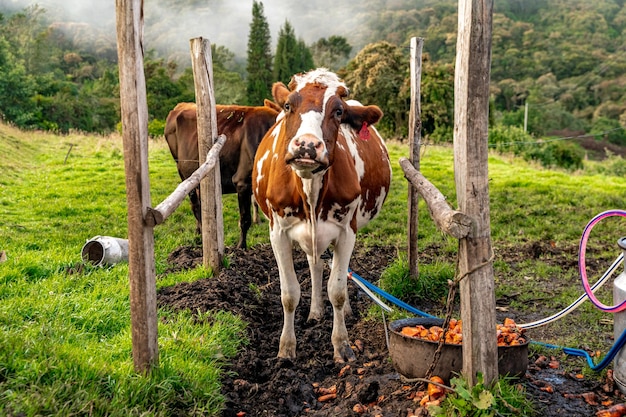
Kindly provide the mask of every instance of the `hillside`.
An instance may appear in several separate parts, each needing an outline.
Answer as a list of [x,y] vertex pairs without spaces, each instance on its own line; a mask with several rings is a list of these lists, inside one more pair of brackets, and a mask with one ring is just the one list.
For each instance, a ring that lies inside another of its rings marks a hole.
[[[626,145],[626,36],[626,8],[624,0],[494,0],[491,82],[493,123],[509,126],[522,126],[526,117],[529,132],[535,136],[587,133],[619,145]],[[45,0],[37,8],[28,0],[0,2],[0,12],[6,15],[1,25],[0,59],[9,75],[0,88],[0,110],[4,118],[21,126],[63,131],[74,129],[93,131],[111,131],[119,119],[116,102],[117,80],[113,3],[100,4],[95,12],[83,3]],[[279,27],[289,20],[297,36],[310,46],[321,38],[341,35],[352,48],[349,56],[354,59],[367,45],[374,45],[371,59],[387,59],[380,43],[387,42],[395,48],[393,57],[404,72],[394,75],[387,64],[389,79],[406,79],[407,46],[410,38],[416,36],[424,38],[425,71],[423,75],[424,91],[430,91],[427,84],[434,83],[435,92],[423,98],[425,113],[435,104],[444,109],[451,109],[452,67],[455,57],[458,1],[454,0],[364,0],[356,10],[353,3],[346,0],[313,0],[304,4],[265,0],[264,5],[272,42],[276,42]],[[189,64],[189,38],[203,35],[222,48],[217,56],[219,96],[223,102],[238,102],[245,96],[247,36],[251,19],[250,4],[217,0],[147,0],[145,4],[145,37],[149,99],[151,118],[162,120],[174,103],[194,99],[190,73],[180,74]],[[406,86],[394,85],[395,100],[371,95],[382,102],[386,114],[406,113]],[[449,114],[438,122],[446,133],[451,123]],[[15,12],[30,5],[23,18],[16,18]],[[332,7],[334,19],[328,19],[324,13]]]

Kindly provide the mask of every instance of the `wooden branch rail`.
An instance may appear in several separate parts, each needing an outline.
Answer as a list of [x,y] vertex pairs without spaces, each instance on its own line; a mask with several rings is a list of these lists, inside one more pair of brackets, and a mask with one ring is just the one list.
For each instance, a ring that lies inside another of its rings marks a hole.
[[416,189],[425,201],[428,207],[431,216],[440,230],[455,238],[460,239],[467,237],[471,232],[472,220],[470,217],[459,211],[452,209],[446,200],[444,195],[416,169],[408,159],[403,157],[399,161],[400,165],[404,172],[406,178]]
[[164,200],[154,208],[148,207],[145,220],[146,224],[153,227],[164,222],[178,207],[189,193],[200,184],[201,179],[205,177],[215,166],[219,159],[219,154],[226,140],[226,136],[222,134],[218,136],[217,140],[208,153],[205,162],[188,178],[179,184],[173,192]]

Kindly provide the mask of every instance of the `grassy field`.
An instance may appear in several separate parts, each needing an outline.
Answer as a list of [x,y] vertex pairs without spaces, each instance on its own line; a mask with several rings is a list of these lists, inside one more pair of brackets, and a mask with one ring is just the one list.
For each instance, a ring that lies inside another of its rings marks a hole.
[[[160,367],[147,377],[137,376],[132,368],[127,264],[119,264],[110,268],[84,266],[79,253],[85,241],[98,234],[126,238],[126,202],[122,145],[120,136],[99,137],[76,134],[61,136],[32,132],[22,132],[0,124],[0,251],[5,250],[8,259],[0,265],[0,415],[58,415],[159,416],[178,415],[216,415],[222,402],[219,388],[221,367],[241,346],[244,323],[228,312],[216,312],[199,317],[159,310]],[[492,235],[495,247],[511,248],[531,242],[545,242],[555,247],[568,248],[577,245],[584,226],[595,215],[610,208],[626,209],[626,179],[608,175],[590,174],[591,169],[575,173],[545,170],[507,156],[492,154],[489,159]],[[544,295],[548,279],[555,311],[569,304],[581,292],[574,268],[557,268],[529,258],[521,270],[512,271],[505,262],[495,259],[497,294],[523,293],[511,306],[531,308],[523,303]],[[391,195],[381,215],[363,230],[358,239],[364,244],[394,245],[402,256],[406,246],[406,214],[407,186],[397,160],[409,153],[406,144],[389,143],[394,170]],[[210,276],[211,272],[201,269],[165,275],[168,254],[179,246],[197,243],[193,218],[187,201],[162,225],[155,228],[155,256],[158,288]],[[151,140],[149,159],[152,203],[156,207],[179,183],[175,166],[163,140]],[[455,204],[452,150],[444,147],[424,147],[421,165],[422,172]],[[590,245],[591,254],[610,263],[617,254],[616,240],[626,234],[625,222],[613,218],[597,227]],[[575,320],[585,320],[583,340],[575,330],[548,343],[601,345],[607,341],[594,339],[593,335],[606,330],[605,317],[587,305]],[[456,252],[457,242],[436,230],[424,206],[420,211],[419,247],[437,245],[447,254]],[[226,195],[224,213],[226,246],[234,245],[238,238],[236,198]],[[267,222],[250,230],[249,246],[268,242]]]

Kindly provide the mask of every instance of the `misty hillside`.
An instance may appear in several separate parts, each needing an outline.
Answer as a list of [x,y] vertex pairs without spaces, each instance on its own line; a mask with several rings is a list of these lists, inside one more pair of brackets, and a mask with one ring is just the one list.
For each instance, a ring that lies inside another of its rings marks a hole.
[[[550,71],[560,78],[596,70],[613,77],[621,69],[626,39],[622,36],[626,23],[624,0],[600,0],[592,2],[581,0],[495,0],[493,24],[493,78],[497,80],[522,76],[538,77]],[[356,55],[366,44],[383,40],[405,47],[412,36],[423,37],[425,50],[432,59],[453,62],[455,52],[458,2],[454,0],[366,0],[359,2],[347,0],[311,0],[304,2],[286,2],[278,0],[264,0],[263,4],[272,35],[272,42],[276,41],[278,30],[287,19],[295,29],[296,35],[310,45],[321,38],[335,35],[344,36],[353,48],[351,54]],[[144,0],[146,50],[155,50],[157,56],[186,65],[189,60],[189,39],[201,36],[234,52],[239,61],[245,59],[248,32],[251,19],[251,1],[205,0]],[[65,29],[76,43],[106,55],[115,50],[115,2],[72,0],[0,0],[0,12],[7,13],[35,4],[43,7],[54,26]],[[612,70],[613,63],[619,67]]]
[[[521,127],[527,115],[528,133],[534,135],[579,135],[585,133],[619,144],[626,144],[626,0],[494,0],[491,82],[493,124]],[[7,62],[13,63],[20,76],[7,80],[20,86],[22,99],[4,103],[0,97],[0,114],[20,126],[64,130],[74,128],[99,131],[111,129],[117,120],[115,2],[95,0],[38,0],[39,10],[31,0],[0,0],[0,11],[4,16],[2,37],[8,41],[6,48],[0,41],[0,59],[4,48]],[[361,94],[371,102],[380,104],[387,116],[384,121],[395,120],[389,131],[392,135],[403,136],[408,101],[406,85],[410,38],[423,37],[424,67],[422,91],[423,133],[444,142],[451,140],[451,131],[458,0],[311,0],[300,2],[263,0],[264,14],[269,25],[272,45],[275,49],[279,31],[288,20],[298,38],[309,48],[323,37],[342,36],[351,48],[348,63],[338,71],[347,76],[368,61],[384,62],[385,73],[376,81],[354,78],[349,82],[366,87]],[[245,97],[247,45],[252,15],[252,0],[144,0],[147,90],[152,120],[162,120],[176,102],[193,99],[193,81],[186,70],[190,66],[189,39],[201,36],[220,46],[221,67],[217,73],[218,97],[225,103],[241,103]],[[25,17],[13,21],[11,16],[28,7]],[[80,114],[95,108],[100,114]]]

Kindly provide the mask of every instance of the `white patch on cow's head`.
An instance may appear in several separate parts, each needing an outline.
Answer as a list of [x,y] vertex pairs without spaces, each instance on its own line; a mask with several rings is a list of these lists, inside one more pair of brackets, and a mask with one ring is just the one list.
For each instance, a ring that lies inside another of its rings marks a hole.
[[303,74],[294,75],[293,80],[296,84],[295,91],[299,91],[307,84],[314,84],[316,83],[321,84],[333,89],[333,93],[340,85],[348,90],[344,82],[334,73],[325,68],[319,68]]
[[319,138],[323,138],[322,127],[323,117],[323,113],[315,111],[311,111],[301,114],[301,123],[294,137],[299,137],[306,134],[311,134]]

